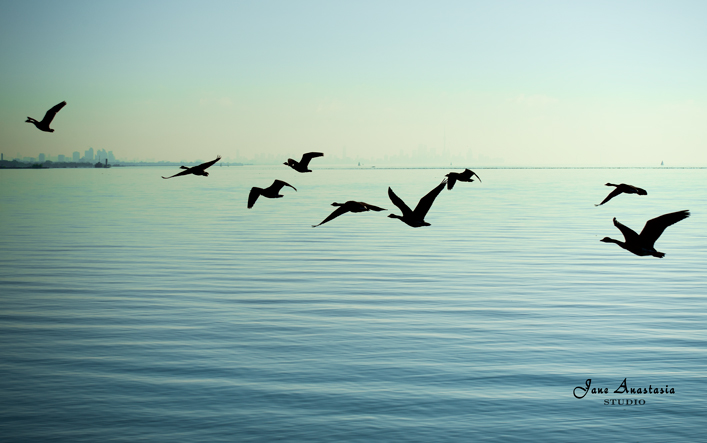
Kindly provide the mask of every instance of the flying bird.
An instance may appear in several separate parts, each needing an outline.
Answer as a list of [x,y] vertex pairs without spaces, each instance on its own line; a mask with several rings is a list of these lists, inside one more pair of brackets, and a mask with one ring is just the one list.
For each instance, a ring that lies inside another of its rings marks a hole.
[[469,169],[465,169],[462,173],[451,172],[445,176],[448,177],[448,181],[447,185],[449,190],[451,190],[456,182],[456,181],[467,182],[473,182],[472,176],[476,176],[481,183],[480,177],[475,173]]
[[54,132],[54,129],[51,129],[49,126],[58,112],[67,104],[65,100],[50,109],[49,108],[41,122],[31,117],[27,117],[26,122],[32,123],[40,130],[46,132]]
[[617,187],[599,204],[594,205],[597,206],[602,205],[618,195],[622,193],[643,195],[647,195],[647,191],[643,189],[630,185],[626,184],[616,184],[606,183],[605,186],[612,186]]
[[400,219],[402,221],[412,227],[430,226],[430,224],[424,221],[424,218],[431,207],[435,199],[447,183],[446,179],[426,195],[421,198],[414,210],[411,210],[389,187],[388,194],[392,202],[400,209],[403,214],[402,216],[391,214],[387,217]]
[[279,194],[282,187],[286,186],[290,187],[296,191],[296,188],[285,182],[280,180],[274,180],[273,184],[266,188],[253,187],[249,193],[248,202],[248,208],[252,208],[259,196],[262,196],[268,198],[280,198],[284,196]]
[[302,173],[309,172],[313,172],[308,169],[309,162],[314,158],[323,156],[325,154],[318,152],[310,152],[304,154],[299,162],[295,161],[294,159],[290,158],[283,164],[287,165],[291,167],[295,170]]
[[362,202],[352,201],[348,201],[345,203],[332,203],[332,206],[338,206],[338,208],[334,211],[325,219],[317,225],[312,225],[312,227],[316,227],[328,222],[339,216],[348,212],[352,212],[381,211],[386,210],[382,208]]
[[641,233],[639,234],[619,222],[614,218],[613,223],[623,234],[625,242],[606,237],[599,241],[610,243],[614,243],[634,254],[640,256],[644,256],[651,255],[655,257],[662,258],[665,254],[657,251],[654,247],[655,242],[667,227],[687,218],[690,214],[688,210],[685,210],[663,215],[647,221]]
[[196,175],[205,176],[205,177],[209,175],[205,170],[214,164],[222,158],[219,155],[215,160],[198,165],[190,168],[185,166],[181,166],[180,168],[185,170],[169,177],[162,176],[163,179],[167,179],[179,176],[187,175],[192,174]]

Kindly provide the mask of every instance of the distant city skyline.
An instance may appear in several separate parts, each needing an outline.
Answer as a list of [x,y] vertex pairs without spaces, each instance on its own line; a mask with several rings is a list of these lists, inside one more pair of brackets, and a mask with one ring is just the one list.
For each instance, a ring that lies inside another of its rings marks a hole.
[[[324,157],[318,159],[318,164],[357,164],[363,162],[368,165],[376,163],[390,165],[428,164],[443,165],[453,164],[470,166],[475,165],[504,165],[504,159],[496,157],[488,157],[484,155],[475,155],[470,151],[460,155],[456,155],[444,150],[439,151],[429,148],[425,145],[420,145],[413,151],[408,153],[401,150],[399,153],[390,155],[386,154],[378,157],[349,157],[346,153],[346,148],[342,149],[340,155],[333,153],[325,153]],[[53,157],[40,152],[36,157],[22,156],[18,153],[13,159],[3,155],[6,160],[16,160],[26,162],[42,162],[46,161],[59,162],[103,162],[107,159],[109,163],[150,162],[202,163],[204,159],[200,158],[173,160],[152,157],[144,158],[126,158],[114,155],[112,151],[101,149],[94,152],[94,148],[88,148],[82,157],[79,151],[74,151],[71,156],[60,154]],[[235,156],[223,156],[223,162],[251,164],[280,164],[289,157],[284,154],[267,154],[257,153],[253,155],[241,156],[239,151]]]
[[[418,147],[426,145],[433,159],[501,159],[506,166],[649,166],[661,163],[685,166],[707,166],[707,56],[707,3],[699,1],[536,1],[348,2],[304,1],[239,2],[221,1],[94,2],[75,0],[58,3],[3,2],[0,6],[0,51],[3,67],[0,88],[0,150],[30,158],[67,156],[91,146],[119,153],[126,159],[208,159],[217,154],[234,159],[286,158],[310,151],[354,159],[419,158]],[[27,116],[41,118],[48,108],[64,100],[68,102],[52,123],[55,133],[44,133],[24,121]]]

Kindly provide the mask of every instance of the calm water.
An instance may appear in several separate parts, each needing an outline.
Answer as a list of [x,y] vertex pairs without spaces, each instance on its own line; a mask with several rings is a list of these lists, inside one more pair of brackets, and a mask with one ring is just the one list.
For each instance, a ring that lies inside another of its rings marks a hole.
[[[386,197],[388,185],[411,206],[440,181],[448,170],[320,169],[304,175],[282,167],[213,167],[210,177],[161,178],[177,168],[115,168],[108,170],[1,170],[0,181],[0,441],[86,442],[381,441],[640,441],[697,440],[707,433],[707,230],[707,169],[604,169],[540,170],[476,169],[484,183],[458,183],[452,191],[442,191],[427,217],[430,227],[414,229],[385,215],[399,212]],[[639,231],[650,217],[689,208],[693,216],[667,229],[656,245],[666,258],[638,257],[600,239],[606,236],[622,239],[612,217]],[[355,199],[387,208],[390,212],[347,214],[313,230],[334,208],[329,203]],[[250,186],[267,187],[277,177],[299,189],[284,188],[282,200],[260,199],[252,210],[245,209]],[[622,195],[601,207],[595,207],[610,191],[605,182],[633,184],[648,189],[648,196]],[[626,377],[628,388],[671,386],[676,394],[636,395],[613,393]],[[574,398],[573,389],[587,380],[610,393]],[[604,405],[612,399],[643,399],[643,405]]]

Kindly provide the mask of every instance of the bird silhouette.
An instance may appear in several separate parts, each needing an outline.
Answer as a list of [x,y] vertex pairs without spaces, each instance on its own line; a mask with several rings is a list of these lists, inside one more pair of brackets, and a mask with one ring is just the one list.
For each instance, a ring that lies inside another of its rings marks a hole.
[[33,123],[36,127],[38,129],[45,132],[54,132],[54,129],[51,129],[49,126],[58,112],[67,104],[65,100],[50,109],[49,108],[41,122],[31,117],[27,117],[27,119],[25,122]]
[[597,206],[602,205],[618,195],[622,193],[643,195],[647,195],[647,191],[643,189],[630,185],[621,183],[623,184],[615,185],[617,184],[606,183],[605,186],[612,186],[617,187],[599,204],[594,205]]
[[467,182],[473,182],[472,176],[476,176],[481,183],[480,177],[475,173],[469,169],[465,169],[462,173],[451,172],[445,176],[448,177],[448,181],[447,185],[449,190],[451,190],[456,182],[456,181]]
[[430,226],[431,225],[423,220],[438,195],[444,188],[448,180],[445,179],[431,191],[423,197],[420,200],[414,210],[412,210],[396,195],[389,186],[388,193],[389,197],[394,204],[400,209],[403,214],[402,216],[391,214],[387,217],[400,219],[402,221],[412,227]]
[[296,188],[285,182],[280,180],[274,180],[273,184],[266,188],[252,187],[248,199],[248,208],[252,208],[259,196],[262,196],[268,198],[280,198],[284,196],[279,194],[279,192],[284,186],[288,186],[297,191]]
[[311,172],[308,168],[309,162],[314,158],[323,156],[325,154],[318,152],[310,152],[304,154],[299,162],[295,161],[294,159],[290,158],[284,164],[289,166],[300,173]]
[[655,242],[667,227],[687,218],[690,214],[688,210],[685,210],[662,215],[646,222],[644,227],[640,234],[622,224],[615,218],[613,220],[614,225],[622,232],[625,242],[606,237],[599,241],[610,243],[614,243],[634,254],[640,256],[644,256],[651,255],[655,257],[662,258],[665,254],[657,251],[654,247]]
[[185,170],[169,177],[162,176],[163,179],[167,179],[179,176],[187,175],[192,174],[196,175],[205,176],[205,177],[209,175],[205,170],[214,164],[222,158],[219,155],[215,160],[198,165],[190,168],[185,166],[181,166],[180,168]]
[[362,202],[352,201],[348,201],[344,203],[332,203],[332,206],[338,206],[338,208],[334,211],[325,219],[317,225],[312,225],[312,227],[316,227],[328,222],[339,216],[348,212],[352,212],[381,211],[386,210],[382,208]]

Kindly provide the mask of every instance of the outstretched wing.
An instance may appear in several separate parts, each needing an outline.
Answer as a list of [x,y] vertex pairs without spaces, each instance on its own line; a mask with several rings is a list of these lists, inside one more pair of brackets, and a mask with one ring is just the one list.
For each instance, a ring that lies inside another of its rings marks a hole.
[[283,181],[275,179],[273,183],[268,189],[274,191],[272,192],[278,193],[282,188],[282,187],[286,186],[290,187],[296,191],[297,191],[296,188],[289,184]]
[[334,211],[326,218],[320,223],[317,225],[312,225],[312,227],[316,227],[328,222],[329,221],[347,212],[349,212],[349,208],[347,205],[343,205],[341,206],[340,206]]
[[676,223],[690,216],[689,210],[684,210],[676,212],[662,215],[651,220],[647,221],[640,235],[641,240],[644,241],[647,246],[653,247],[654,243],[661,235],[667,227]]
[[193,167],[193,169],[198,169],[202,171],[203,171],[211,166],[221,159],[221,156],[216,156],[218,157],[214,160],[209,162],[203,163],[197,166]]
[[639,236],[635,231],[619,222],[615,217],[613,220],[614,225],[621,231],[624,237],[626,243],[633,243],[638,241]]
[[447,184],[448,190],[452,190],[453,187],[457,180],[457,173],[450,173],[446,175],[448,177],[448,181]]
[[620,187],[616,187],[600,204],[594,206],[597,206],[602,205],[610,200],[616,196],[622,193],[623,191]]
[[249,209],[252,208],[258,198],[261,194],[262,189],[257,187],[253,187],[250,192],[249,194],[248,201],[248,206],[247,206]]
[[191,174],[193,173],[191,169],[192,168],[186,168],[183,166],[182,167],[182,168],[186,169],[172,176],[168,177],[166,177],[162,176],[163,179],[167,179],[175,177],[180,176]]
[[47,111],[41,123],[48,126],[52,121],[57,113],[66,105],[66,101],[64,101],[56,105]]
[[301,166],[302,166],[306,168],[312,158],[320,157],[324,155],[323,153],[319,152],[311,152],[303,154],[301,161],[299,162]]
[[641,195],[647,195],[647,191],[644,190],[644,189],[636,187],[637,186],[627,185],[628,186],[629,186],[634,190],[636,194]]
[[389,197],[395,206],[399,208],[403,214],[403,217],[408,217],[412,215],[413,211],[394,193],[389,186],[388,193]]
[[470,180],[472,176],[476,176],[480,183],[481,182],[482,182],[479,176],[474,172],[468,169],[466,169],[465,172],[468,171],[469,171],[469,178]]
[[445,179],[436,187],[426,195],[420,199],[414,211],[415,216],[422,220],[423,220],[425,216],[431,207],[434,201],[438,195],[444,188],[448,181]]
[[386,210],[387,209],[382,208],[363,202],[358,202],[362,205],[369,210],[378,212]]

